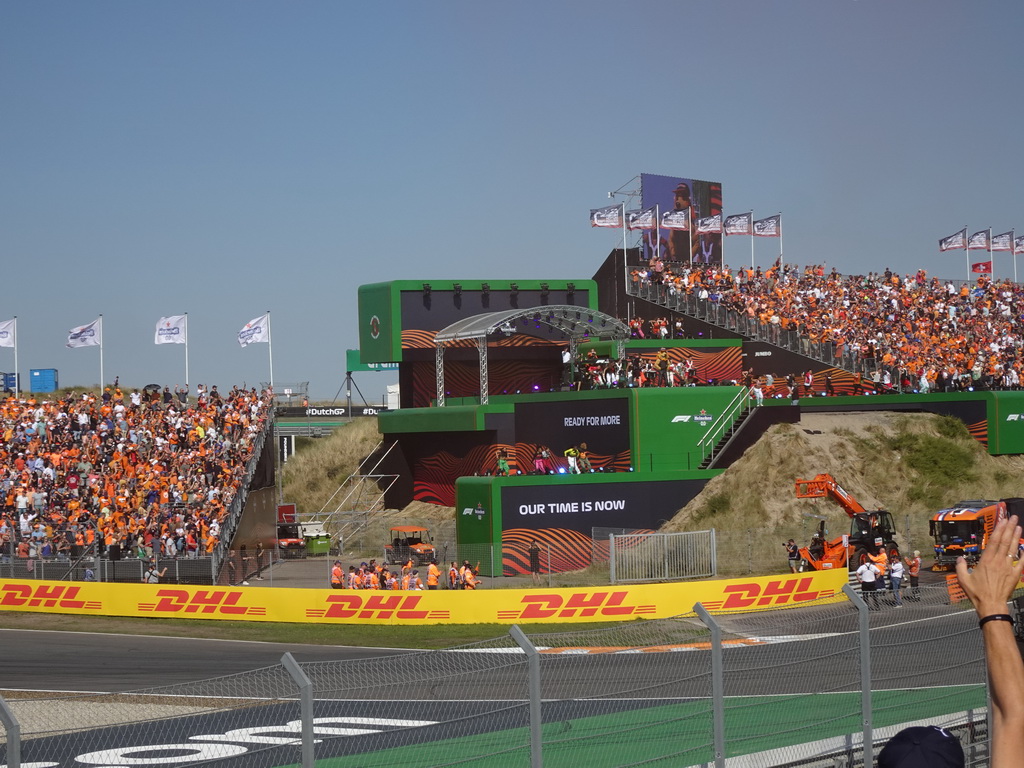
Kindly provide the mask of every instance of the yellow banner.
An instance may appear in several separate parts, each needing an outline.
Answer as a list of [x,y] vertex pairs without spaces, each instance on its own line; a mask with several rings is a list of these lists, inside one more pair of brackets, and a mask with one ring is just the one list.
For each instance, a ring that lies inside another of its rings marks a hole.
[[411,592],[250,587],[207,587],[106,583],[0,580],[0,610],[109,616],[191,618],[306,623],[371,624],[472,624],[477,623],[602,622],[643,618],[666,618],[686,613],[698,602],[714,613],[790,608],[812,600],[845,600],[840,591],[847,578],[846,570],[740,579],[569,589],[524,589],[461,591],[444,590]]

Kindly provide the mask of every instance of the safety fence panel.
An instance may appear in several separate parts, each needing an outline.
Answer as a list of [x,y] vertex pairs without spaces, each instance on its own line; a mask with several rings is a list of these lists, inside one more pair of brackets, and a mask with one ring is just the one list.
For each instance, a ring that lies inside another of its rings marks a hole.
[[[885,589],[867,602],[847,585],[845,602],[811,600],[795,582],[779,583],[771,595],[754,583],[730,585],[730,603],[748,606],[742,613],[708,613],[729,605],[701,605],[676,617],[546,634],[527,634],[517,626],[506,636],[437,651],[383,652],[376,658],[297,664],[287,655],[280,666],[215,679],[128,692],[54,696],[12,691],[0,705],[8,734],[0,762],[20,761],[59,766],[152,764],[274,767],[318,764],[332,768],[421,768],[476,764],[495,768],[661,766],[833,767],[871,765],[886,740],[904,727],[926,723],[944,726],[961,739],[972,767],[987,761],[986,682],[981,641],[974,612],[950,584],[907,589],[898,597]],[[585,596],[564,611],[614,610]],[[763,611],[783,597],[791,608]],[[174,674],[154,661],[154,676]]]
[[528,765],[529,747],[526,657],[508,635],[494,639],[439,651],[420,652],[339,663],[304,663],[303,670],[311,680],[318,707],[338,707],[351,714],[350,722],[365,725],[365,733],[338,733],[336,738],[325,737],[317,752],[318,759],[326,754],[339,759],[335,764],[368,768],[425,768],[476,763],[501,768]]
[[562,768],[585,765],[591,768],[614,768],[621,765],[682,766],[705,764],[712,756],[712,712],[709,632],[691,613],[675,619],[625,624],[613,628],[530,636],[539,652],[543,717],[540,765]]
[[715,533],[714,529],[705,531],[609,535],[609,557],[612,583],[662,581],[691,578],[708,578],[717,575]]

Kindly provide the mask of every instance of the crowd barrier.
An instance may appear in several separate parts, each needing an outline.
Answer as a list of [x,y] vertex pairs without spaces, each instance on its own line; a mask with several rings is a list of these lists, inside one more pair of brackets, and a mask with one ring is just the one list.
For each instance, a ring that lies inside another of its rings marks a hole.
[[[967,603],[951,605],[945,584],[922,586],[917,599],[872,613],[848,586],[841,600],[809,601],[794,609],[711,615],[703,607],[680,604],[673,618],[534,635],[516,626],[507,635],[459,647],[343,661],[298,664],[287,654],[280,665],[212,679],[129,692],[50,697],[8,695],[0,705],[21,760],[61,768],[82,765],[202,765],[255,768],[317,764],[349,768],[425,768],[456,765],[615,768],[628,765],[823,768],[870,765],[884,741],[907,724],[941,724],[962,739],[970,767],[987,764],[986,681],[983,649],[974,612]],[[445,599],[497,598],[492,595],[442,595]]]
[[626,621],[638,618],[659,619],[677,615],[682,607],[702,603],[711,611],[724,613],[753,609],[786,608],[813,601],[843,600],[840,591],[847,578],[846,572],[827,572],[722,580],[582,588],[484,590],[389,591],[236,587],[192,587],[179,585],[57,582],[26,580],[0,580],[0,610],[121,616],[192,618],[305,623],[346,623],[395,625]]

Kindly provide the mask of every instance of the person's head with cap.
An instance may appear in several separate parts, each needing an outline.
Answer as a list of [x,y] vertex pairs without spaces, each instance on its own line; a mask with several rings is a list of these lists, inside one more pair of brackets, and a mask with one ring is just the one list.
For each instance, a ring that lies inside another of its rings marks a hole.
[[943,729],[936,726],[916,726],[904,729],[891,738],[879,754],[877,762],[878,768],[963,768],[965,764],[965,756],[959,739]]

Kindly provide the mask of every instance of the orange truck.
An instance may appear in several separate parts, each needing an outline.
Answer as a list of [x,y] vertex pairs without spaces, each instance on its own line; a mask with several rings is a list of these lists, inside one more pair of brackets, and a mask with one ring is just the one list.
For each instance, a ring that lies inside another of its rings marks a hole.
[[851,519],[850,534],[830,540],[825,540],[825,524],[823,520],[810,546],[800,548],[801,569],[822,570],[841,568],[856,569],[863,563],[871,559],[885,574],[888,562],[900,557],[898,546],[894,540],[895,528],[891,514],[884,510],[867,510],[829,474],[818,474],[812,480],[796,479],[795,484],[796,498],[829,498],[839,504]]
[[977,562],[987,543],[997,521],[1015,514],[1024,520],[1024,498],[1014,497],[997,501],[987,500],[964,500],[951,507],[940,510],[931,517],[928,530],[934,540],[935,562],[932,570],[947,570],[953,568],[958,557],[963,556],[970,565]]

